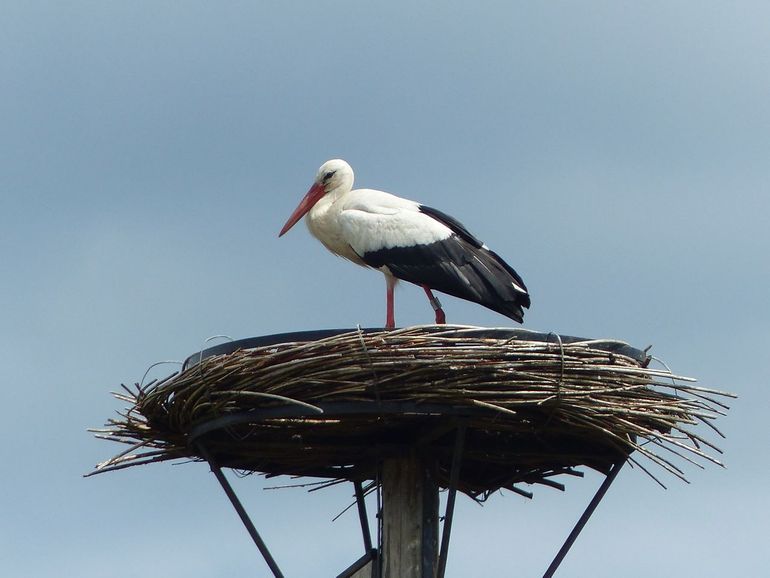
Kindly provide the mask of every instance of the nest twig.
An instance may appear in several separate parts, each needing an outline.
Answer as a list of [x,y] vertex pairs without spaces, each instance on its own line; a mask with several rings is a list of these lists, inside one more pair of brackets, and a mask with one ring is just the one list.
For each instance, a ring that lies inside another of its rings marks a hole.
[[[452,452],[453,429],[462,420],[468,427],[459,489],[476,496],[523,482],[561,486],[549,478],[585,465],[606,473],[613,463],[636,453],[683,480],[682,462],[722,464],[713,455],[722,451],[692,428],[704,422],[721,437],[713,421],[728,408],[720,399],[731,394],[693,386],[693,379],[646,367],[644,362],[603,346],[603,342],[586,340],[567,343],[479,336],[477,332],[454,327],[444,329],[416,327],[393,331],[350,332],[314,341],[281,343],[207,357],[160,382],[129,388],[117,396],[131,405],[96,436],[130,445],[125,451],[97,466],[95,473],[178,458],[201,458],[196,444],[205,442],[222,465],[272,474],[313,475],[341,479],[372,479],[379,460],[410,447],[436,458],[437,477],[445,486]],[[201,427],[214,423],[224,424],[197,435]]]

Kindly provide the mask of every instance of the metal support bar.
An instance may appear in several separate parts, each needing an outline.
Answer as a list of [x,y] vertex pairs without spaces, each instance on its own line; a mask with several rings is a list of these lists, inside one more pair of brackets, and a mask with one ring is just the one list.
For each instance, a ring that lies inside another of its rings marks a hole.
[[342,572],[335,578],[351,578],[356,575],[356,573],[367,567],[368,564],[371,571],[369,578],[374,578],[375,567],[378,558],[378,554],[377,550],[372,549],[365,554]]
[[384,549],[383,536],[383,527],[384,523],[383,508],[383,488],[382,484],[383,476],[383,464],[381,460],[377,466],[375,482],[376,486],[375,490],[376,494],[376,513],[377,543],[376,547],[377,555],[372,568],[372,574],[371,578],[382,578],[383,572],[383,553]]
[[447,561],[449,544],[458,483],[464,445],[466,428],[466,424],[462,424],[457,428],[456,435],[455,444],[450,474],[450,481],[443,527],[438,564],[436,572],[436,578],[444,578]]
[[201,456],[207,461],[212,471],[222,487],[242,521],[253,540],[273,574],[274,578],[284,578],[275,561],[234,491],[232,487],[219,466],[215,463],[214,459],[199,440],[196,444]]
[[359,481],[354,482],[355,494],[361,526],[365,550],[366,552],[370,552],[372,549],[372,543],[370,530],[367,515],[364,495],[361,482]]
[[567,554],[598,505],[615,479],[621,468],[625,464],[626,460],[625,458],[615,463],[584,512],[579,519],[563,545],[550,565],[543,576],[543,578],[552,578],[552,577]]
[[422,552],[421,578],[434,578],[437,567],[439,540],[439,491],[435,476],[435,460],[426,461],[423,457],[422,488],[422,530],[421,534]]

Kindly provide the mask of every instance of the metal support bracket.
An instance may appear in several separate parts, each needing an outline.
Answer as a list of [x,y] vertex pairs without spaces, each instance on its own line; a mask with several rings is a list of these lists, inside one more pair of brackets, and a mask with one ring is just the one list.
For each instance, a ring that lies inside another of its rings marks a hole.
[[372,578],[376,576],[375,572],[378,559],[378,553],[377,549],[373,548],[367,513],[365,503],[365,497],[361,481],[354,481],[355,494],[365,551],[364,555],[338,575],[337,578],[348,578],[352,576],[361,569],[371,562],[372,574]]
[[[437,567],[434,578],[444,578],[447,561],[458,484],[466,435],[466,424],[462,423],[457,426],[451,465],[447,499]],[[207,461],[213,474],[214,474],[275,578],[284,578],[284,576],[223,472],[200,438],[192,442],[199,454]],[[544,574],[542,578],[552,578],[560,565],[627,460],[623,458],[613,464],[599,488]],[[338,577],[349,577],[372,560],[373,577],[379,574],[377,566],[380,560],[382,544],[378,544],[377,548],[373,547],[361,481],[356,481],[354,486],[365,551],[364,555]],[[207,432],[201,431],[195,438]],[[244,416],[235,416],[242,420]]]
[[550,565],[543,576],[543,578],[551,578],[554,574],[581,532],[598,505],[615,479],[621,468],[626,463],[626,457],[614,464],[603,482],[579,519],[563,545]]
[[354,484],[356,501],[358,510],[365,550],[367,552],[372,551],[372,543],[365,503],[365,498],[361,482],[357,480]]
[[212,456],[201,442],[197,440],[196,445],[201,456],[208,462],[212,472],[219,482],[260,552],[275,578],[284,578],[284,576],[278,567],[275,561],[234,491],[232,487],[219,466],[214,460]]
[[443,578],[444,576],[447,563],[448,553],[457,489],[464,447],[466,428],[466,424],[460,424],[457,429],[450,473],[450,482],[448,492],[439,556],[438,564],[436,572],[436,578]]

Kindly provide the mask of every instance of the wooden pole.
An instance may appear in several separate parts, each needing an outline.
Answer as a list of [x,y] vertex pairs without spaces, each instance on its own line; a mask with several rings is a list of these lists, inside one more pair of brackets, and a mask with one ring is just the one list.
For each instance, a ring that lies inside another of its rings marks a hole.
[[383,578],[434,578],[437,565],[438,545],[438,488],[431,473],[430,461],[419,457],[413,452],[406,456],[384,460],[382,481],[383,501],[383,550],[382,554]]

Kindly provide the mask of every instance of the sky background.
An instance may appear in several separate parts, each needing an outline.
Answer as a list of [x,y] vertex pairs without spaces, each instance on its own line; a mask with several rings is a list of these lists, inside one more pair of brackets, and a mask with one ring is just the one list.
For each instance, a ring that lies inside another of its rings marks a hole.
[[[0,571],[4,576],[89,578],[266,576],[266,567],[205,464],[164,464],[82,478],[96,463],[123,449],[88,434],[124,405],[109,395],[122,383],[138,382],[153,361],[183,359],[220,333],[239,338],[297,330],[383,325],[384,280],[330,255],[300,226],[279,240],[277,233],[325,160],[339,156],[351,162],[361,187],[384,189],[452,213],[520,272],[533,295],[525,328],[625,341],[663,358],[674,371],[741,396],[721,421],[726,468],[686,469],[690,485],[663,474],[665,491],[636,469],[624,470],[556,575],[565,577],[760,576],[770,567],[767,434],[770,258],[770,6],[765,2],[399,2],[131,2],[6,0],[0,10],[0,312],[0,426],[4,442],[0,518]],[[567,479],[566,493],[536,486],[534,500],[495,494],[482,509],[463,497],[458,501],[447,577],[541,575],[602,479],[590,472],[585,479]],[[330,522],[350,501],[351,489],[263,491],[275,481],[229,476],[287,577],[327,577],[341,571],[364,551],[354,512]],[[395,300],[398,325],[429,323],[433,315],[420,289],[402,285]],[[443,298],[449,322],[506,327],[511,321],[477,305]],[[151,376],[166,376],[174,367],[160,367]]]

